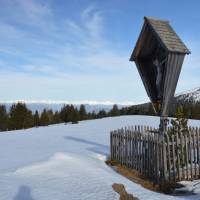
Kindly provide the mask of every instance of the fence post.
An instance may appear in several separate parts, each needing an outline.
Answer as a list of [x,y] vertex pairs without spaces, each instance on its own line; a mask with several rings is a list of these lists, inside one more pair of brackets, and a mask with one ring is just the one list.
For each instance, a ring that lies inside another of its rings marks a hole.
[[179,139],[178,132],[176,132],[176,152],[175,150],[176,154],[177,162],[176,168],[177,168],[178,179],[180,182],[180,159],[179,144]]
[[184,168],[185,161],[184,156],[185,155],[184,152],[184,146],[183,148],[184,145],[183,136],[182,132],[180,136],[181,151],[181,160],[182,164],[181,162],[182,167],[181,165],[182,172],[181,179],[184,180],[185,179]]
[[168,172],[168,180],[171,181],[171,158],[170,154],[171,156],[170,150],[169,137],[167,133],[166,135],[166,139],[167,147],[167,151],[168,157],[167,158]]
[[197,130],[193,129],[193,150],[194,164],[194,169],[195,167],[194,171],[195,169],[194,176],[196,179],[197,177],[197,168],[196,153],[196,148],[197,150],[196,146],[197,148],[196,141],[196,131]]
[[193,161],[192,154],[192,147],[191,134],[191,128],[190,126],[189,137],[189,152],[190,160],[189,158],[190,162],[190,175],[192,181],[193,179],[193,164],[192,159]]
[[185,147],[186,151],[185,151],[186,165],[186,170],[187,176],[187,180],[189,180],[189,170],[188,163],[189,165],[188,158],[189,153],[188,148],[188,139],[189,135],[185,135]]
[[111,156],[111,160],[113,160],[113,139],[112,141],[113,137],[113,132],[111,130],[110,135],[110,150]]
[[199,144],[200,140],[199,142],[200,138],[199,136],[200,132],[198,128],[196,128],[197,138],[197,154],[198,168],[198,177],[200,177],[200,146]]
[[174,135],[172,135],[172,152],[173,166],[173,174],[174,182],[176,182],[176,167],[175,154],[174,141]]

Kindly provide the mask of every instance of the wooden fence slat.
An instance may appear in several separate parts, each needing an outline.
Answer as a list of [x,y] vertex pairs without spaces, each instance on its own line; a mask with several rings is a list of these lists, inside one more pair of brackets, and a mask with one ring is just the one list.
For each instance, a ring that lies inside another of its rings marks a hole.
[[166,137],[167,147],[167,153],[168,157],[167,157],[168,171],[168,180],[171,181],[171,159],[170,152],[169,137],[167,133]]
[[172,135],[172,153],[173,167],[173,178],[175,183],[176,179],[176,164],[175,153],[175,149],[174,145],[175,147],[174,142],[174,135]]
[[131,168],[131,162],[132,164],[131,159],[131,154],[132,150],[131,152],[132,148],[131,136],[131,132],[129,127],[128,131],[129,137],[129,168]]
[[166,142],[162,141],[162,163],[163,169],[162,174],[163,178],[162,176],[162,181],[166,181],[166,166],[167,168],[166,163],[166,150],[165,143]]
[[123,129],[121,129],[121,134],[119,135],[120,141],[120,163],[122,166],[123,162],[122,164],[123,152],[123,140],[122,142],[123,134]]
[[117,162],[121,163],[120,162],[120,154],[119,156],[120,152],[120,149],[119,151],[120,146],[119,137],[118,130],[116,130],[116,145],[117,143],[116,150],[116,158]]
[[133,131],[133,127],[131,127],[131,168],[134,168],[134,136],[133,133],[134,135]]
[[180,158],[179,145],[178,136],[178,132],[176,132],[176,138],[175,136],[176,140],[176,154],[177,162],[176,166],[177,170],[178,179],[180,182]]
[[[151,173],[150,171],[152,180],[153,178],[154,173],[153,168],[154,165],[153,160],[153,138],[151,134],[150,138],[151,138],[150,142],[151,140],[151,146],[150,150],[151,148],[150,160],[151,164],[150,167]],[[151,130],[152,130],[152,129],[151,128]]]
[[135,140],[136,142],[136,135],[134,131],[133,134],[133,168],[136,169],[136,156],[135,155],[136,151],[136,147],[135,142],[136,144]]
[[149,171],[148,176],[150,179],[151,175],[151,157],[150,159],[151,153],[151,137],[149,133],[148,137],[149,135],[148,142],[148,165],[149,163],[148,168],[148,173]]
[[189,153],[187,152],[189,152],[188,147],[188,137],[189,136],[185,135],[185,150],[186,148],[185,152],[186,166],[186,167],[187,180],[189,180],[189,165],[188,167],[189,163],[189,159],[188,161],[189,158],[188,157]]
[[198,128],[196,128],[197,136],[197,155],[198,169],[198,179],[200,176],[200,140],[199,142],[200,138],[200,132]]
[[192,159],[193,161],[192,154],[192,147],[191,132],[191,128],[190,126],[189,137],[189,154],[190,168],[190,179],[193,180],[193,164]]
[[196,132],[194,128],[193,130],[193,151],[194,165],[194,177],[197,178],[197,168],[196,153],[196,148],[197,150],[196,145],[197,147],[196,142]]
[[140,154],[142,154],[141,150],[142,146],[142,141],[141,137],[142,137],[140,133],[139,136],[139,171],[141,174],[142,170],[141,171],[142,167],[142,163],[141,161],[142,155]]
[[120,164],[120,143],[119,132],[120,131],[116,130],[117,136],[116,135],[117,141],[116,139],[117,145],[116,149],[117,155],[117,160]]
[[181,134],[180,137],[181,153],[181,171],[182,169],[181,179],[184,180],[185,179],[184,166],[185,161],[184,156],[185,155],[184,152],[184,145],[183,134]]

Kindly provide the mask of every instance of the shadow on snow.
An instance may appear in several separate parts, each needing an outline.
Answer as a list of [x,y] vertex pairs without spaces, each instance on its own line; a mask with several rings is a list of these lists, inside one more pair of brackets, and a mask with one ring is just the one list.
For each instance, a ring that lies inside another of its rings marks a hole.
[[95,153],[101,154],[107,156],[109,155],[109,147],[106,145],[101,144],[94,142],[90,141],[80,138],[78,138],[70,136],[65,136],[64,139],[69,140],[71,140],[77,142],[87,144],[95,146],[91,148],[86,149]]
[[31,194],[31,189],[27,186],[23,185],[22,187],[21,185],[16,195],[13,200],[34,200]]

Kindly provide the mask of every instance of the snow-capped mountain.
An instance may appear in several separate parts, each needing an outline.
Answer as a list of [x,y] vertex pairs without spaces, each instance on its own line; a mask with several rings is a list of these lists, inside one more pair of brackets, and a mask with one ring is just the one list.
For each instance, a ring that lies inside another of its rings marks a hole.
[[180,93],[175,96],[175,98],[177,101],[192,102],[200,102],[200,87],[197,88],[183,92],[184,93]]
[[98,101],[82,101],[78,102],[58,101],[27,101],[21,100],[19,101],[14,101],[0,102],[0,104],[2,104],[6,105],[6,106],[9,111],[10,106],[14,103],[21,102],[26,103],[27,107],[34,112],[37,110],[41,113],[44,108],[47,109],[51,109],[54,111],[59,111],[63,106],[64,105],[68,104],[72,104],[78,108],[79,108],[81,104],[84,104],[87,112],[98,112],[101,110],[110,111],[115,103],[116,104],[118,105],[118,108],[126,107],[135,104],[132,102],[128,102],[116,103],[108,101],[96,102]]

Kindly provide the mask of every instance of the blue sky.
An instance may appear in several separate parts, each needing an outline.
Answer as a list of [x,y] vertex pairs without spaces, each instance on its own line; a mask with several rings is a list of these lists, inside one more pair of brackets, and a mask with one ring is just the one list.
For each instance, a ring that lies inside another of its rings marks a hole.
[[133,49],[143,23],[143,16],[151,16],[163,19],[168,19],[173,27],[191,51],[192,55],[186,56],[177,89],[177,93],[200,86],[200,14],[199,10],[200,6],[200,0],[192,1],[170,0],[166,1],[158,0],[95,0],[11,0],[0,0],[0,101],[15,100],[21,99],[28,100],[64,100],[75,101],[88,100],[122,102],[126,101],[137,102],[143,102],[148,100],[146,93],[134,64],[129,62],[129,58]]

